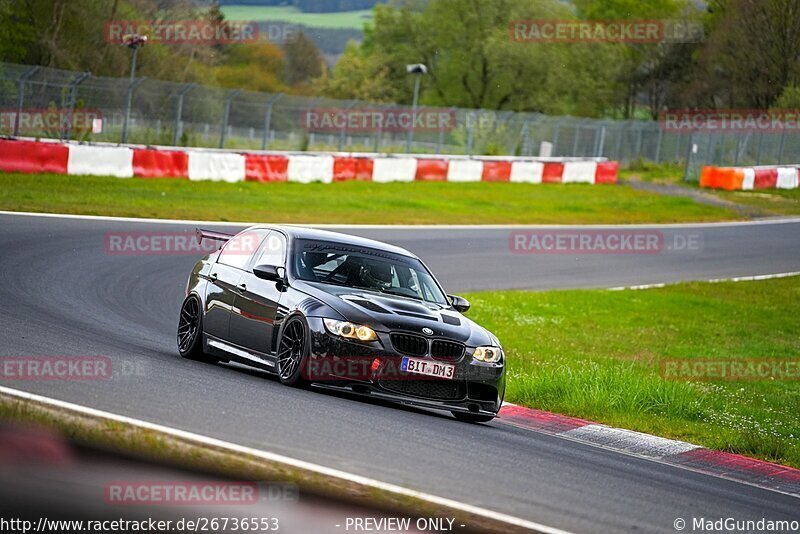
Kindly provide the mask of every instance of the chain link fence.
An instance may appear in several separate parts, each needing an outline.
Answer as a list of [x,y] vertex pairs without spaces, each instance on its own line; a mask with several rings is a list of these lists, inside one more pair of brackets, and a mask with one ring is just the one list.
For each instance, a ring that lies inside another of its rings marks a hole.
[[[111,78],[64,70],[0,63],[0,112],[6,118],[0,122],[0,135],[73,139],[102,142],[265,150],[440,153],[474,155],[488,155],[605,157],[625,163],[638,160],[686,165],[686,179],[697,179],[701,165],[761,165],[800,162],[800,135],[795,131],[714,133],[664,130],[658,121],[620,121],[548,116],[536,113],[462,109],[418,108],[418,112],[446,112],[453,120],[434,128],[417,129],[413,131],[351,128],[346,123],[336,130],[316,131],[303,122],[308,110],[338,110],[353,112],[392,114],[410,107],[225,89],[194,84],[184,84],[139,78]],[[67,110],[58,124],[20,123],[14,118],[27,110]],[[93,110],[102,116],[102,128],[92,130],[74,128],[69,119],[71,111]],[[126,114],[131,118],[125,129]]]

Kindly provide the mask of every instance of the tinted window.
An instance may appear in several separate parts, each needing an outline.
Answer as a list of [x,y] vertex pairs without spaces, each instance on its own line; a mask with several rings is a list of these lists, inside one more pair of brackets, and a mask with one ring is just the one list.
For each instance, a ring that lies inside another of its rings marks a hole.
[[250,258],[259,248],[259,247],[269,232],[266,230],[254,230],[243,232],[237,235],[226,243],[217,262],[241,269],[247,265]]
[[447,300],[432,277],[418,259],[381,250],[329,242],[298,240],[293,256],[294,276],[303,280],[356,288],[362,288],[439,304],[447,304]]
[[253,264],[254,266],[259,265],[265,265],[284,266],[285,259],[286,243],[285,237],[279,232],[271,231],[262,247],[259,257]]

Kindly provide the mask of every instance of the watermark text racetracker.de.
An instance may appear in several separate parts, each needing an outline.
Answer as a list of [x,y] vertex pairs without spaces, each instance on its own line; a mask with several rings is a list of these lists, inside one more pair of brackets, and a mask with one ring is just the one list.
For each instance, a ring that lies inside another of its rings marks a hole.
[[676,358],[674,359],[662,359],[659,364],[660,375],[666,380],[695,380],[706,381],[713,380],[736,381],[785,381],[800,380],[800,359],[756,359],[752,358],[706,359]]
[[0,356],[0,380],[17,381],[107,381],[116,378],[149,376],[149,369],[147,361],[142,359],[118,358],[113,361],[107,356],[78,356],[70,355],[32,356]]
[[124,518],[95,520],[89,519],[52,519],[42,516],[36,522],[28,519],[0,517],[0,532],[17,532],[25,534],[30,532],[49,533],[72,532],[212,532],[229,532],[233,533],[244,532],[252,533],[259,532],[280,532],[280,520],[276,517],[200,516],[166,520],[149,517],[145,518],[129,519]]
[[259,41],[259,27],[254,21],[219,21],[199,19],[188,19],[184,20],[112,20],[105,23],[104,30],[104,38],[106,42],[114,44],[122,42],[125,35],[137,34],[146,36],[150,42],[166,44],[185,44],[200,45],[246,43],[253,43]]
[[254,482],[214,481],[187,481],[177,480],[169,481],[137,480],[123,481],[119,480],[106,484],[104,490],[104,500],[109,505],[134,505],[147,506],[151,505],[190,506],[230,506],[253,505],[263,502],[287,501],[296,502],[300,496],[298,486],[294,484],[265,484]]
[[514,231],[509,234],[508,243],[510,251],[515,254],[609,254],[630,255],[641,254],[650,255],[668,252],[699,252],[702,248],[702,233],[667,232],[656,230],[625,230],[543,229]]
[[769,133],[794,132],[800,131],[800,109],[773,109],[769,110],[747,109],[671,109],[663,111],[659,114],[659,123],[662,130],[668,132],[680,133],[687,132],[765,132]]
[[688,20],[625,20],[561,20],[540,19],[536,20],[516,20],[509,23],[509,37],[516,42],[573,43],[581,42],[596,43],[673,43],[699,42],[703,40],[704,34],[702,23]]

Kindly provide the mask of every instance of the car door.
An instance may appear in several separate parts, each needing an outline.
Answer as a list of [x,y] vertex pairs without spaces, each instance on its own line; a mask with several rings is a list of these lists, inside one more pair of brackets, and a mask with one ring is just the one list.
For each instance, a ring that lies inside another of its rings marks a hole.
[[230,337],[232,342],[253,352],[270,355],[274,350],[276,330],[274,325],[278,315],[278,307],[284,286],[279,282],[260,279],[253,274],[253,267],[259,265],[271,265],[285,267],[286,245],[286,238],[281,232],[274,230],[269,233],[240,280],[234,306],[237,311],[231,318]]
[[235,312],[235,300],[237,293],[237,288],[254,251],[258,249],[269,231],[261,229],[242,232],[227,242],[221,252],[209,275],[209,281],[206,292],[206,311],[204,319],[204,331],[209,335],[224,341],[229,341],[231,315]]

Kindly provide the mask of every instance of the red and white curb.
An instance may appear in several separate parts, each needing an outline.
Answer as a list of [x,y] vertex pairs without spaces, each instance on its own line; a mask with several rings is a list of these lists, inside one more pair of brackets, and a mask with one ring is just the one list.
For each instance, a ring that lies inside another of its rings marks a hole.
[[794,496],[800,497],[800,470],[793,468],[732,453],[710,450],[694,444],[633,431],[611,427],[586,420],[505,403],[500,412],[500,421],[513,426],[566,438],[576,441],[690,470],[731,480]]
[[601,158],[538,158],[443,155],[402,155],[367,153],[323,153],[251,152],[174,147],[153,147],[130,145],[88,144],[20,139],[0,139],[0,171],[109,176],[124,178],[172,178],[199,181],[328,183],[344,181],[370,181],[378,183],[426,181],[441,182],[484,182],[612,184],[617,182],[619,163]]

